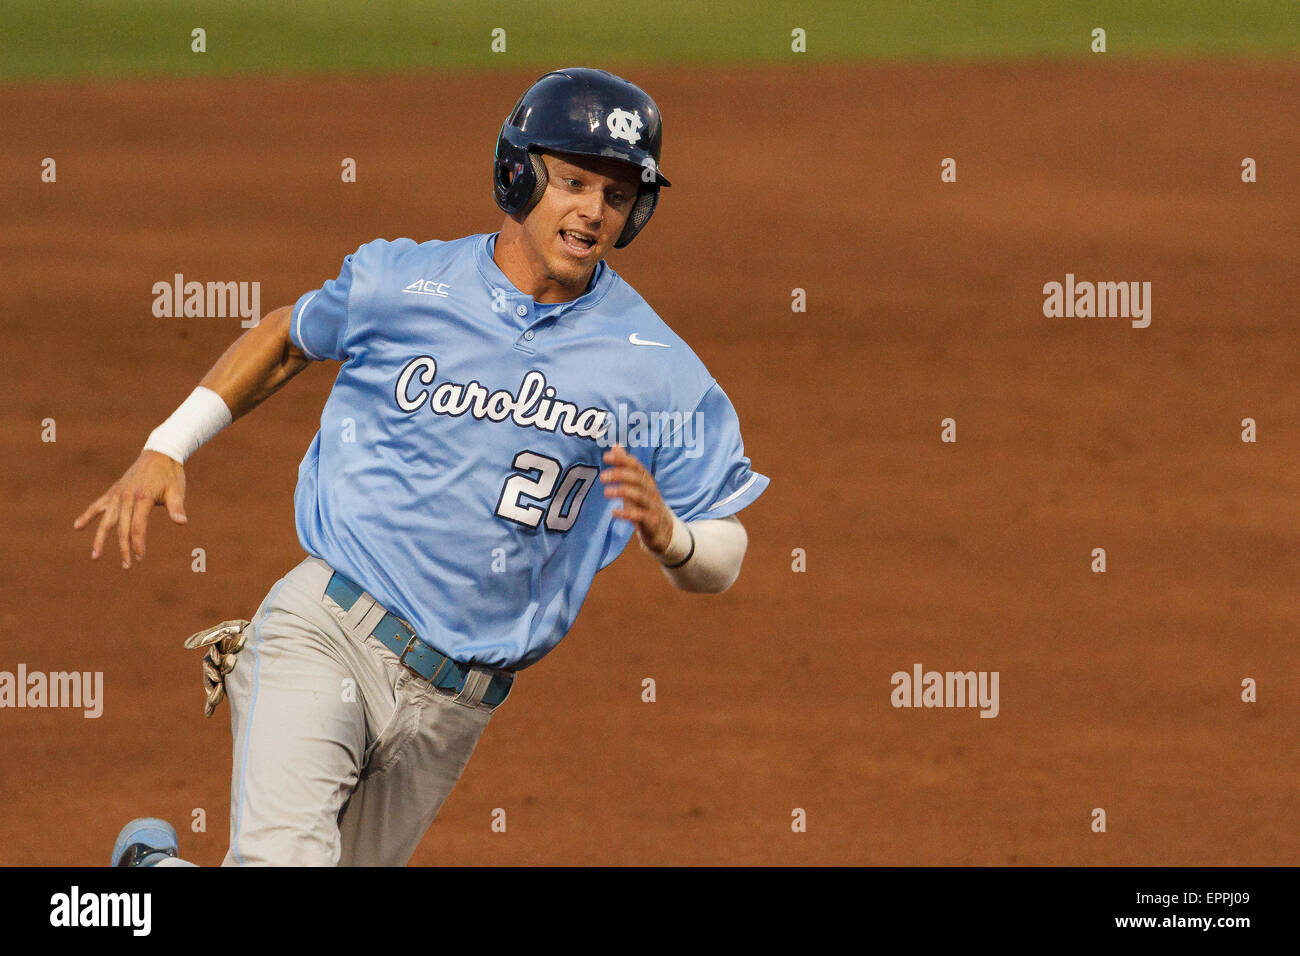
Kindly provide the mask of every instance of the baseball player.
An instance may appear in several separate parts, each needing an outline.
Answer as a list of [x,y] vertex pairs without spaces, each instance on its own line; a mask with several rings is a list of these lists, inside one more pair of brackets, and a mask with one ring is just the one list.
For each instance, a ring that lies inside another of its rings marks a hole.
[[[147,519],[155,504],[184,524],[185,462],[196,449],[316,360],[342,363],[301,466],[295,495],[296,531],[307,557],[273,586],[251,621],[229,621],[194,635],[186,645],[204,648],[208,715],[224,696],[231,702],[233,756],[228,864],[401,865],[407,862],[459,777],[495,709],[509,696],[520,671],[542,659],[568,632],[596,573],[617,558],[634,534],[675,586],[692,592],[721,593],[737,579],[748,538],[736,514],[763,493],[769,479],[751,470],[732,403],[695,354],[604,260],[643,230],[667,181],[659,170],[662,120],[655,102],[634,84],[604,71],[574,68],[545,74],[523,94],[500,130],[494,161],[495,199],[506,215],[499,232],[445,241],[375,240],[345,257],[339,276],[271,314],[230,346],[177,411],[152,433],[137,461],[75,523],[79,529],[100,515],[91,558],[115,535],[124,569],[144,558]],[[113,851],[113,865],[179,864],[175,833],[165,821],[144,818],[126,825]]]

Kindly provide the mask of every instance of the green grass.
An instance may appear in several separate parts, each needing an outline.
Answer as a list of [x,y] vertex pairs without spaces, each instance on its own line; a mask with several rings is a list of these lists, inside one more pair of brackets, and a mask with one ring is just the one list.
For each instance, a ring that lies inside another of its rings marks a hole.
[[[1090,30],[1105,27],[1109,55],[1178,55],[1295,56],[1300,49],[1300,0],[763,0],[689,3],[615,0],[547,0],[543,2],[476,0],[21,0],[0,0],[0,78],[378,71],[410,69],[533,67],[582,64],[621,66],[672,63],[798,62],[791,50],[791,29],[807,30],[805,61],[1089,56]],[[207,53],[191,53],[191,29],[206,30]],[[492,29],[506,28],[506,53],[490,51]]]

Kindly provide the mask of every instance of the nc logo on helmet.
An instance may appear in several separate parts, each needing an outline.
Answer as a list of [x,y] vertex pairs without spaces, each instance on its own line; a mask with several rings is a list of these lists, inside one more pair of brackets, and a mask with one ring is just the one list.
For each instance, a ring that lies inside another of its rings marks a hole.
[[632,113],[617,107],[608,114],[606,124],[613,138],[625,140],[630,144],[635,145],[640,138],[640,130],[644,124],[639,116],[639,112]]

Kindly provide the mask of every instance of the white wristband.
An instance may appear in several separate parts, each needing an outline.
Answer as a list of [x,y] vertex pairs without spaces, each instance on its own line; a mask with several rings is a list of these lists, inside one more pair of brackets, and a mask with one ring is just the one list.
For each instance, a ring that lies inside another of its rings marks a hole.
[[679,567],[688,561],[693,555],[694,547],[693,534],[682,519],[674,514],[673,519],[673,529],[668,546],[662,554],[657,556],[657,560],[666,567]]
[[674,559],[666,562],[661,556],[662,570],[675,587],[685,591],[699,593],[720,593],[728,588],[738,577],[747,545],[747,533],[737,517],[732,516],[722,519],[698,519],[689,523],[683,522],[686,540],[683,548],[675,529],[673,542],[665,556]]
[[202,445],[231,423],[233,418],[230,410],[217,392],[199,385],[172,415],[152,432],[143,448],[166,455],[183,464]]

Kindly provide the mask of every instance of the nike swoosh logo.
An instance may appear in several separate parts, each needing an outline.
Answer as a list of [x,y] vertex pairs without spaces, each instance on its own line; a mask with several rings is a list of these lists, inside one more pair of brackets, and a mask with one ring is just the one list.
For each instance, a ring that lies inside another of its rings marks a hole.
[[634,345],[643,346],[651,346],[665,348],[670,348],[671,346],[666,344],[647,340],[641,339],[637,333],[632,333],[629,337],[629,342]]

